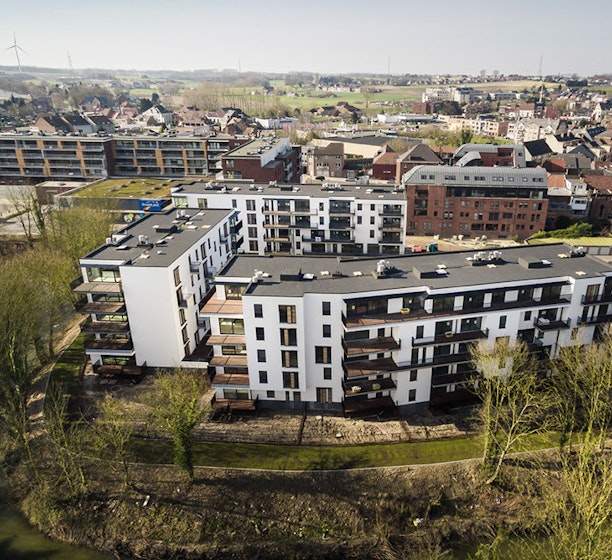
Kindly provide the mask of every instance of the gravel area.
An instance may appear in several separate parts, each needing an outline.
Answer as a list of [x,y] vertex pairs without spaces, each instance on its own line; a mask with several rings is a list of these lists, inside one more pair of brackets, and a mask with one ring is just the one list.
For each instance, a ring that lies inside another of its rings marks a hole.
[[[316,411],[281,411],[260,409],[256,413],[240,415],[236,414],[214,418],[209,413],[195,430],[196,438],[205,441],[284,444],[289,445],[337,445],[403,442],[464,436],[470,433],[469,408],[450,415],[436,416],[428,412],[395,419],[380,419],[373,417],[362,419],[345,418],[341,414]],[[88,370],[85,375],[81,402],[84,416],[90,418],[96,415],[96,403],[107,394],[124,399],[127,406],[152,383],[152,375],[147,376],[139,385],[100,377]],[[150,437],[157,435],[143,419],[141,433]],[[208,403],[214,394],[211,389],[204,397]],[[136,417],[139,411],[132,407]]]

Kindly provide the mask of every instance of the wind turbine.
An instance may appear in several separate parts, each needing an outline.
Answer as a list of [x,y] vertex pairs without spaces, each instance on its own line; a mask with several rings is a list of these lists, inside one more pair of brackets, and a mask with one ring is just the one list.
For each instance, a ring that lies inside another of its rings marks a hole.
[[14,49],[15,51],[19,72],[22,72],[21,63],[20,65],[19,51],[21,51],[25,54],[27,54],[27,52],[20,47],[17,43],[15,33],[14,36],[14,41],[13,45],[12,45],[5,49],[5,50],[9,50]]

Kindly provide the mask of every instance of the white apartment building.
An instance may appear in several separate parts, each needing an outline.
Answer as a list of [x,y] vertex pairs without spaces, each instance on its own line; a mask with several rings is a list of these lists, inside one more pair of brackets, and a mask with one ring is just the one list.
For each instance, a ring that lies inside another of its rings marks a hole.
[[255,406],[344,410],[347,414],[403,413],[429,406],[454,405],[471,396],[465,385],[473,374],[468,347],[477,340],[494,341],[501,338],[526,341],[531,351],[544,360],[557,355],[561,347],[591,342],[612,319],[612,265],[562,244],[514,248],[482,253],[440,253],[372,259],[345,259],[329,257],[239,256],[231,260],[215,277],[216,289],[199,312],[210,320],[211,369],[218,407],[252,410]]
[[172,188],[172,199],[176,207],[194,209],[212,208],[219,209],[236,209],[245,228],[245,242],[239,251],[261,255],[278,254],[296,255],[325,254],[356,255],[404,254],[406,227],[406,201],[403,187],[341,185],[335,183],[289,185],[272,183],[266,184],[238,182],[218,183],[197,181]]
[[210,279],[234,254],[240,239],[240,225],[236,211],[229,210],[195,210],[191,212],[173,210],[163,213],[150,215],[116,233],[102,246],[80,259],[83,281],[74,291],[83,297],[78,311],[91,316],[82,326],[82,331],[87,334],[86,351],[95,370],[101,374],[120,375],[137,379],[142,375],[144,366],[161,367],[207,367],[207,355],[201,342],[210,327],[198,312],[210,289]]

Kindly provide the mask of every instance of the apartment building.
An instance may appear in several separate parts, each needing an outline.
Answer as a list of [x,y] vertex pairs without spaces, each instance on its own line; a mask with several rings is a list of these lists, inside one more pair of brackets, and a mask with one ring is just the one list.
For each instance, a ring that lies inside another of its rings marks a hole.
[[221,208],[237,210],[247,229],[243,251],[260,255],[275,254],[305,255],[310,254],[372,255],[381,254],[403,254],[406,229],[406,202],[403,189],[390,186],[386,187],[343,186],[334,183],[289,185],[274,183],[245,183],[191,182],[172,189],[172,199],[177,208]]
[[255,406],[343,410],[346,414],[377,414],[394,411],[407,412],[430,406],[455,405],[472,396],[466,386],[474,373],[468,348],[477,341],[522,340],[538,358],[555,357],[562,347],[591,342],[612,319],[612,265],[565,245],[544,245],[489,252],[432,254],[394,257],[385,260],[318,257],[281,257],[239,256],[231,260],[215,277],[216,290],[199,312],[210,320],[211,371],[218,407],[252,410]]
[[453,165],[465,167],[472,166],[497,167],[505,167],[526,168],[526,155],[524,145],[510,144],[499,145],[491,144],[464,144],[455,151],[452,158]]
[[32,184],[46,180],[97,180],[108,176],[111,156],[110,142],[107,138],[92,137],[33,135],[0,134],[0,181],[9,182],[21,182]]
[[263,182],[275,181],[286,183],[299,182],[300,174],[300,150],[291,146],[288,138],[263,137],[248,142],[223,155],[222,159],[222,175],[224,179],[248,180]]
[[545,169],[492,167],[430,166],[417,166],[403,176],[402,181],[405,188],[408,208],[406,230],[408,235],[428,235],[437,234],[447,237],[454,235],[500,238],[515,236],[525,238],[545,228],[548,204],[547,195],[547,174]]
[[164,213],[152,214],[114,234],[107,243],[80,259],[83,282],[73,290],[82,298],[78,311],[90,316],[81,329],[87,334],[86,351],[95,370],[100,373],[139,378],[144,366],[161,367],[207,367],[207,347],[201,343],[209,327],[198,312],[210,289],[210,279],[235,253],[240,240],[240,225],[235,210],[205,210],[190,212],[172,210]]
[[24,182],[32,184],[46,180],[72,180],[83,179],[94,180],[111,176],[148,176],[181,177],[192,175],[205,175],[218,172],[221,168],[221,155],[245,143],[249,139],[222,135],[206,137],[184,136],[151,136],[147,135],[102,137],[96,136],[26,135],[4,134],[0,136],[0,182]]

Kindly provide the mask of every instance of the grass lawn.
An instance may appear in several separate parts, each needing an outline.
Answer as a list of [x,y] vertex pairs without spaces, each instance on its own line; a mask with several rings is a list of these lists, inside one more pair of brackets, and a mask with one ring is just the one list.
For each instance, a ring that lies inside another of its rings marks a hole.
[[64,388],[64,394],[68,395],[68,402],[67,409],[69,414],[74,415],[78,414],[79,410],[78,402],[79,382],[79,371],[85,356],[85,336],[81,333],[74,341],[61,355],[57,361],[51,373],[50,384],[54,383],[60,385]]
[[84,197],[109,198],[125,198],[129,197],[140,198],[166,198],[170,197],[170,191],[171,187],[181,184],[183,181],[144,178],[124,178],[122,179],[109,179],[98,182],[76,192],[73,196]]
[[581,237],[577,238],[540,238],[528,240],[528,244],[532,245],[545,244],[566,243],[575,246],[612,246],[612,237]]

